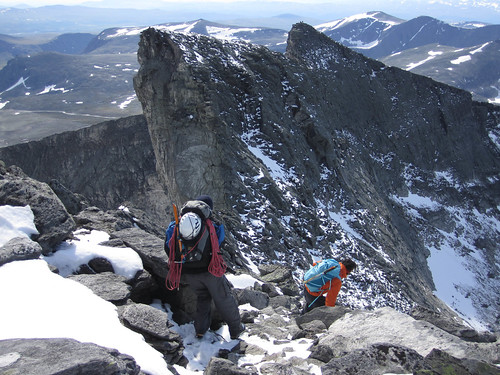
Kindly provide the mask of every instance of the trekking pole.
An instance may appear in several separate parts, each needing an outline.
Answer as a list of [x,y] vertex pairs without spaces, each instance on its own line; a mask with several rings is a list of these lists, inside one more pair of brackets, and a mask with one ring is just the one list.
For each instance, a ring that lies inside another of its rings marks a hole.
[[325,292],[324,292],[320,294],[308,305],[309,308],[317,301],[319,297],[323,296]]

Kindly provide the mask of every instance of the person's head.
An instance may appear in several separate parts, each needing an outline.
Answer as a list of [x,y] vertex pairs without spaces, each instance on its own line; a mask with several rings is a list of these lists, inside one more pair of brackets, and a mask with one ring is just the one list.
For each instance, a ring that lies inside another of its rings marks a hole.
[[352,260],[350,259],[345,259],[340,262],[345,266],[347,273],[348,274],[352,271],[357,267],[356,263]]
[[212,211],[213,209],[213,202],[212,198],[208,195],[201,195],[197,197],[196,200],[205,202],[210,208]]

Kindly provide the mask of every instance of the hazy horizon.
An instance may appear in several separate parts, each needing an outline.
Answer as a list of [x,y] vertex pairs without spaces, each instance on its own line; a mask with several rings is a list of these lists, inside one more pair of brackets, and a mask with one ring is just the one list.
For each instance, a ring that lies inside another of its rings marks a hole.
[[214,21],[230,19],[275,17],[285,14],[290,14],[316,20],[320,22],[329,21],[372,11],[381,11],[395,17],[407,20],[421,16],[430,16],[449,23],[471,21],[500,24],[500,2],[491,0],[479,3],[471,0],[450,1],[436,0],[387,0],[383,1],[357,0],[349,1],[343,0],[326,2],[322,0],[299,0],[281,1],[277,0],[243,1],[234,0],[194,1],[144,0],[138,3],[132,0],[107,0],[91,1],[69,0],[28,0],[21,2],[17,0],[0,0],[0,8],[14,8],[39,7],[49,5],[77,5],[89,7],[120,9],[159,9],[183,16],[185,21],[194,19],[205,18]]

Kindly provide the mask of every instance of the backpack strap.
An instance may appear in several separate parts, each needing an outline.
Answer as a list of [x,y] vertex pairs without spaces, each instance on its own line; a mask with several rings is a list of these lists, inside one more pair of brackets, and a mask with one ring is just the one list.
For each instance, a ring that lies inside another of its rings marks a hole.
[[[206,219],[206,223],[209,230],[212,253],[212,257],[208,269],[209,272],[216,277],[222,277],[226,271],[227,267],[220,252],[219,244],[217,234],[213,223],[210,219]],[[170,239],[169,244],[170,255],[169,270],[166,280],[166,286],[168,290],[173,290],[179,288],[183,262],[175,262],[175,256],[176,240],[178,233],[178,226],[175,226],[174,231]]]
[[221,254],[220,251],[218,239],[215,228],[212,221],[207,218],[206,223],[209,229],[210,237],[212,252],[212,257],[209,265],[208,270],[211,274],[217,277],[222,277],[225,272],[227,267]]
[[179,288],[181,274],[182,270],[182,266],[183,262],[175,262],[175,251],[176,245],[175,243],[178,236],[178,225],[176,225],[173,233],[170,239],[169,244],[169,251],[170,249],[169,258],[169,271],[166,280],[166,288],[169,290],[173,290]]

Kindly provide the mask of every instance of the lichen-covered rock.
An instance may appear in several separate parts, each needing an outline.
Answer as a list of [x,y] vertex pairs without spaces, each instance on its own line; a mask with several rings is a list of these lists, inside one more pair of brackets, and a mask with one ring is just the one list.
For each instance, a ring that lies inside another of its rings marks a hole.
[[16,237],[7,242],[4,246],[0,247],[0,266],[6,263],[14,261],[22,260],[37,259],[42,253],[42,248],[38,243],[33,241],[28,238],[24,237]]
[[132,357],[122,354],[115,350],[101,347],[90,343],[82,343],[72,339],[59,338],[55,339],[22,339],[0,340],[0,360],[2,372],[6,374],[37,374],[54,375],[59,374],[72,375],[91,374],[114,375],[137,375],[141,373],[140,368]]
[[109,272],[103,272],[105,273],[93,274],[89,274],[71,275],[67,277],[70,279],[76,281],[86,286],[90,289],[97,295],[107,301],[117,304],[124,304],[131,295],[131,287],[126,282],[126,277]]
[[33,179],[27,176],[23,171],[13,165],[11,168],[0,167],[0,205],[24,206],[29,205],[35,217],[35,225],[40,234],[35,240],[42,246],[44,256],[45,255],[55,251],[55,247],[64,240],[71,237],[73,231],[76,227],[73,219],[57,196],[47,184]]
[[431,368],[424,363],[424,358],[414,350],[399,346],[387,344],[374,344],[365,349],[358,349],[338,358],[333,358],[325,365],[321,367],[323,375],[371,374],[406,373],[415,373],[419,370],[425,370],[429,371]]

